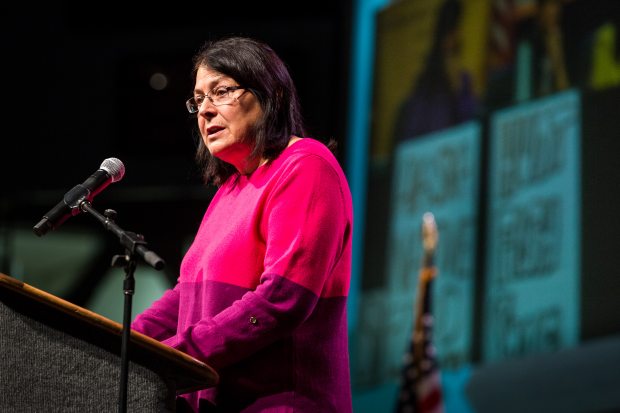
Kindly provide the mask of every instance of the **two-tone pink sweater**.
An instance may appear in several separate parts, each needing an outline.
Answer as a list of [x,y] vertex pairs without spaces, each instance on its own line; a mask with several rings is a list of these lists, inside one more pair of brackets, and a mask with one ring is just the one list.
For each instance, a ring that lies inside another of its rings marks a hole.
[[[304,138],[287,147],[278,158],[260,167],[249,176],[232,177],[219,188],[207,209],[194,240],[183,260],[177,284],[134,320],[132,328],[206,362],[218,371],[221,381],[216,387],[182,396],[194,410],[259,412],[352,412],[351,400],[346,305],[351,272],[352,202],[346,178],[336,159],[325,145],[311,138]],[[206,407],[216,405],[216,410]]]

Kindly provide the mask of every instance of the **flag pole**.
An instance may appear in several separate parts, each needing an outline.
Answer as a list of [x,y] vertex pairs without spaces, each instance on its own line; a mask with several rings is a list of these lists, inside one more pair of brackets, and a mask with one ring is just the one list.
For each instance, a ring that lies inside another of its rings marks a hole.
[[444,409],[439,371],[432,342],[432,334],[433,322],[431,308],[431,285],[438,272],[435,262],[435,252],[437,247],[439,236],[433,213],[427,212],[422,217],[422,231],[423,253],[422,263],[419,273],[414,316],[413,330],[405,358],[401,380],[401,388],[395,413],[443,413]]

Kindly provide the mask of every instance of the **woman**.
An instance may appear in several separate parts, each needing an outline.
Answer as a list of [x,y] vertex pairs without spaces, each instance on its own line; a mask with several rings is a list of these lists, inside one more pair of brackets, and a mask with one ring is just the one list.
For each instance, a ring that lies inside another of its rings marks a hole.
[[352,203],[345,176],[332,152],[321,142],[305,136],[296,90],[284,63],[267,45],[248,38],[233,37],[206,44],[194,58],[195,94],[186,103],[188,110],[196,114],[201,138],[196,158],[204,165],[204,180],[219,187],[206,212],[193,242],[183,260],[177,284],[134,320],[133,328],[206,362],[218,371],[221,382],[214,388],[184,395],[178,399],[179,410],[226,412],[351,412],[351,401],[346,316],[351,261]]

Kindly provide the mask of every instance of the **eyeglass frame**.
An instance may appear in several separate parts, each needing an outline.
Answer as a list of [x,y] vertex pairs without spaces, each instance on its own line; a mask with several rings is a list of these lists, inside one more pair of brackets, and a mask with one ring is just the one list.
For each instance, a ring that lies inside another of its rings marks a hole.
[[[205,98],[209,100],[213,106],[221,106],[230,104],[233,102],[221,103],[216,103],[213,98],[210,93],[217,89],[225,89],[227,95],[229,96],[231,92],[242,89],[245,89],[244,93],[249,89],[243,86],[239,85],[233,86],[216,86],[208,93],[203,95],[199,95],[190,97],[185,103],[186,105],[186,109],[192,114],[198,113],[200,110],[200,108],[205,101]],[[200,103],[196,102],[196,96],[201,96],[204,98]],[[237,97],[233,97],[233,101],[235,101],[244,94],[243,93]],[[193,111],[191,110],[191,106],[195,106],[197,110]]]

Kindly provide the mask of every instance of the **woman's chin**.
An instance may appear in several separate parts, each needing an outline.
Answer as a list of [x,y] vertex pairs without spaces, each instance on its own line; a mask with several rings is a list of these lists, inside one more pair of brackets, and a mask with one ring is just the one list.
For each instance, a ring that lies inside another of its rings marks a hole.
[[220,154],[226,150],[226,144],[225,146],[222,142],[215,140],[211,140],[207,142],[206,146],[212,156],[216,157],[220,157],[217,155]]

